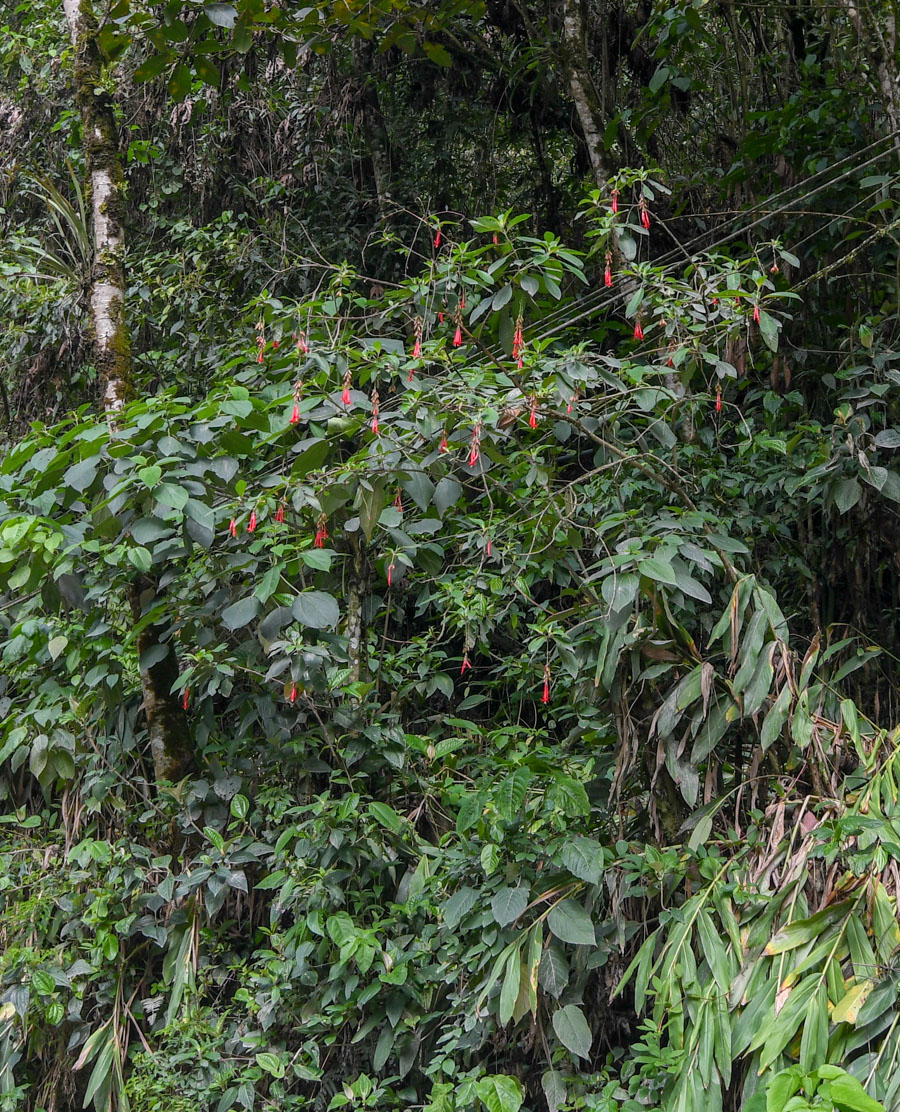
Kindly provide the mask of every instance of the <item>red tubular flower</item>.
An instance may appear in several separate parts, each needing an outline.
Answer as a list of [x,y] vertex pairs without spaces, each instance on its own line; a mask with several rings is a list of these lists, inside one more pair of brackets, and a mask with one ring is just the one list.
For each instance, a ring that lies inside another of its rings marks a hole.
[[441,229],[438,227],[434,240],[434,248],[437,249],[439,248],[441,243],[442,237]]
[[372,419],[371,426],[372,433],[376,436],[380,435],[379,434],[380,427],[377,413],[374,414]]
[[613,214],[617,213],[619,208],[618,201],[619,196],[619,192],[616,188],[612,192],[611,206],[611,210]]
[[248,532],[253,533],[257,526],[257,515],[254,509],[251,513],[250,518],[248,524]]
[[309,351],[309,345],[304,332],[299,332],[296,339],[298,351],[302,354],[307,354]]
[[493,242],[496,246],[499,242],[498,234],[495,232],[493,235]]
[[257,360],[257,364],[264,364],[264,359],[263,349],[264,348],[260,347]]
[[638,341],[644,339],[644,334],[640,320],[638,319],[635,323],[633,338]]
[[550,699],[550,669],[549,664],[545,664],[544,669],[544,679],[542,697],[542,703],[545,704],[549,703]]
[[533,429],[537,429],[538,421],[536,409],[533,404],[529,416],[529,426]]
[[775,274],[779,274],[779,267],[777,263],[778,262],[774,262],[770,269],[770,273]]
[[721,412],[722,406],[722,398],[721,389],[717,386],[715,408],[717,413]]
[[280,503],[276,511],[275,518],[276,522],[280,523],[284,523],[284,504]]
[[289,699],[290,703],[293,704],[296,702],[298,691],[296,683],[292,683],[290,688]]
[[324,548],[324,542],[328,539],[327,524],[327,520],[325,514],[321,513],[317,520],[317,529],[314,540],[314,547],[319,548]]
[[299,404],[295,401],[290,419],[290,424],[294,425],[299,422],[300,418]]
[[414,377],[414,373],[412,369],[410,369],[407,379],[407,382],[410,383],[412,382]]
[[390,588],[392,584],[392,574],[394,569],[394,565],[392,562],[387,569],[387,584]]
[[461,325],[458,324],[456,330],[453,340],[453,346],[458,347],[462,345],[462,334]]
[[753,313],[753,318],[754,322],[759,323],[760,319],[760,309],[758,304],[754,306]]
[[350,392],[349,388],[345,386],[342,392],[342,402],[345,406],[349,406],[351,403],[351,399]]
[[280,345],[278,340],[276,339],[272,341],[272,346],[274,350],[278,350]]
[[182,705],[184,710],[187,710],[189,706],[190,696],[190,687],[185,687],[183,694]]
[[445,315],[443,311],[439,311],[438,315],[438,319],[439,323],[443,324],[444,322],[444,317]]
[[648,210],[644,199],[641,199],[640,206],[640,217],[643,227],[648,231],[650,227],[650,219]]
[[604,283],[606,288],[612,287],[613,281],[611,266],[607,261],[604,274]]
[[464,653],[462,662],[460,670],[460,675],[463,675],[466,671],[471,669],[471,664],[469,660],[468,652],[467,649]]
[[417,337],[415,341],[412,357],[415,359],[421,358],[421,343],[419,338]]
[[446,433],[443,433],[440,444],[439,449],[440,454],[448,453],[449,449]]
[[466,296],[464,291],[461,297],[460,306],[461,310],[465,310],[466,306]]
[[477,422],[473,429],[468,462],[470,467],[474,467],[480,456],[481,423]]
[[489,558],[491,556],[492,546],[492,541],[490,536],[488,536],[486,546],[486,554]]
[[236,538],[237,534],[237,527],[236,520],[233,516],[230,521],[229,530],[231,536]]
[[395,508],[402,514],[403,510],[402,493],[399,487],[395,496],[394,503]]

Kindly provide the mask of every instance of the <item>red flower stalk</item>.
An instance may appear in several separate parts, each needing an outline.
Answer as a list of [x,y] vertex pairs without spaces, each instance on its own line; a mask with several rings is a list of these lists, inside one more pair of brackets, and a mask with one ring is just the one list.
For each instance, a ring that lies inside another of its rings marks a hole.
[[650,218],[648,209],[644,198],[641,198],[640,203],[640,217],[643,227],[648,231],[650,227]]
[[299,404],[295,401],[290,419],[290,424],[293,425],[299,423],[300,415]]
[[721,412],[722,406],[722,399],[721,388],[717,386],[715,408],[717,413]]
[[292,705],[296,702],[298,691],[296,683],[292,682],[289,695],[289,700]]
[[439,448],[439,452],[442,454],[447,453],[449,450],[448,442],[446,433],[444,432],[442,436]]
[[276,522],[280,523],[284,523],[284,517],[285,513],[284,508],[284,504],[280,503],[276,511],[275,518]]
[[185,687],[183,694],[182,705],[184,710],[187,710],[189,706],[190,696],[190,687]]
[[480,444],[482,427],[480,421],[474,426],[471,440],[470,451],[468,461],[470,467],[474,467],[480,456]]
[[612,192],[611,206],[611,210],[613,214],[617,213],[619,209],[618,199],[619,197],[619,190],[615,188]]
[[549,664],[545,664],[544,669],[544,680],[542,696],[542,703],[545,704],[549,703],[550,699],[550,669]]
[[637,319],[635,323],[633,338],[638,341],[644,339],[644,334],[640,319]]
[[466,671],[471,669],[471,665],[468,654],[468,650],[465,650],[464,653],[460,670],[460,675],[463,675]]
[[440,246],[442,238],[442,233],[440,228],[438,228],[434,240],[434,248],[438,249]]
[[230,521],[229,530],[231,536],[236,538],[237,534],[237,527],[236,520],[233,516]]
[[753,318],[754,322],[759,323],[760,319],[760,309],[758,304],[754,305],[753,314]]
[[392,574],[395,566],[392,562],[388,567],[387,572],[387,584],[390,588],[392,584]]
[[462,345],[462,334],[461,325],[457,323],[455,334],[453,340],[453,346],[458,347]]
[[257,517],[256,512],[254,509],[251,513],[248,524],[248,532],[252,533],[256,530],[257,524]]
[[604,281],[605,287],[609,288],[613,286],[612,267],[612,252],[607,250],[605,259],[606,265],[605,264]]
[[351,375],[349,369],[345,373],[343,381],[342,402],[345,406],[351,406],[351,401],[350,387],[351,385]]

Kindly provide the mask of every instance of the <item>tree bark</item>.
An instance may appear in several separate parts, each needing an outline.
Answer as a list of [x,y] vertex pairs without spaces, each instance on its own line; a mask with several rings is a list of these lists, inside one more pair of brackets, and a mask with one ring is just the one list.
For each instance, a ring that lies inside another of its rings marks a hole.
[[605,127],[601,100],[592,78],[587,51],[582,0],[562,0],[562,31],[561,56],[569,90],[577,112],[596,184],[602,189],[615,172],[606,155],[603,142]]
[[[81,115],[87,179],[91,200],[93,251],[90,288],[91,350],[100,380],[104,411],[112,424],[133,394],[130,338],[125,312],[125,197],[114,105],[102,87],[103,62],[97,38],[98,29],[91,0],[62,0],[73,45],[76,101]],[[137,633],[138,660],[154,646],[166,646],[165,658],[140,671],[143,701],[156,781],[179,779],[195,765],[185,712],[172,688],[179,671],[173,642],[166,640],[167,630],[151,623]],[[129,601],[136,625],[156,599],[156,587],[143,577],[131,584]]]
[[392,153],[374,80],[374,48],[372,43],[358,45],[353,53],[357,79],[360,88],[363,128],[371,162],[379,214],[382,220],[387,219],[391,206],[391,173]]

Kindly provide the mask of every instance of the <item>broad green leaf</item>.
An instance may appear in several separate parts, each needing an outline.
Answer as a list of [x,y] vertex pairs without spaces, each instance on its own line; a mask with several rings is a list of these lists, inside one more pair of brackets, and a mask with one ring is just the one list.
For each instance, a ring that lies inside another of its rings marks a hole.
[[599,883],[603,873],[604,859],[603,850],[599,843],[593,839],[578,836],[565,840],[561,852],[561,858],[563,863],[575,877],[592,884]]
[[318,630],[335,628],[339,620],[340,614],[338,604],[335,598],[326,592],[313,590],[304,592],[297,596],[292,607],[293,616],[303,625]]
[[518,918],[525,909],[528,903],[528,889],[523,887],[505,887],[496,893],[491,901],[491,910],[495,921],[501,926],[507,926]]
[[572,899],[565,899],[551,909],[547,919],[547,923],[552,933],[562,941],[575,945],[594,945],[596,941],[594,928],[590,918],[582,906]]
[[225,609],[222,614],[222,621],[229,630],[237,630],[249,624],[257,615],[259,611],[259,602],[256,597],[250,596],[236,602]]
[[593,1037],[583,1012],[577,1005],[571,1004],[557,1010],[553,1015],[553,1028],[563,1045],[572,1053],[581,1058],[589,1058]]
[[479,1080],[475,1087],[478,1098],[484,1105],[488,1112],[518,1112],[524,1100],[524,1089],[517,1078],[506,1075],[490,1075]]

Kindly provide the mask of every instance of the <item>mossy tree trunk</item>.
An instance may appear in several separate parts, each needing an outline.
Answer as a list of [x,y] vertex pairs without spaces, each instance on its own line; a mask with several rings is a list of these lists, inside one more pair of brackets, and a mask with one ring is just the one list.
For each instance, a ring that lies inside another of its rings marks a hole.
[[604,134],[606,125],[600,96],[594,83],[588,57],[582,0],[561,0],[561,58],[569,89],[580,123],[596,184],[602,189],[615,172],[607,156],[604,146]]
[[[134,394],[129,331],[125,311],[125,192],[114,105],[109,93],[103,89],[103,60],[98,41],[98,26],[91,0],[62,0],[74,50],[75,95],[81,116],[88,188],[91,201],[93,252],[90,288],[91,353],[100,381],[104,408],[111,424]],[[154,662],[140,670],[143,702],[156,780],[177,780],[196,765],[185,712],[171,688],[179,672],[174,646],[164,628],[144,620],[157,601],[156,584],[143,578],[131,585],[129,602],[138,628],[137,647],[140,659]]]

